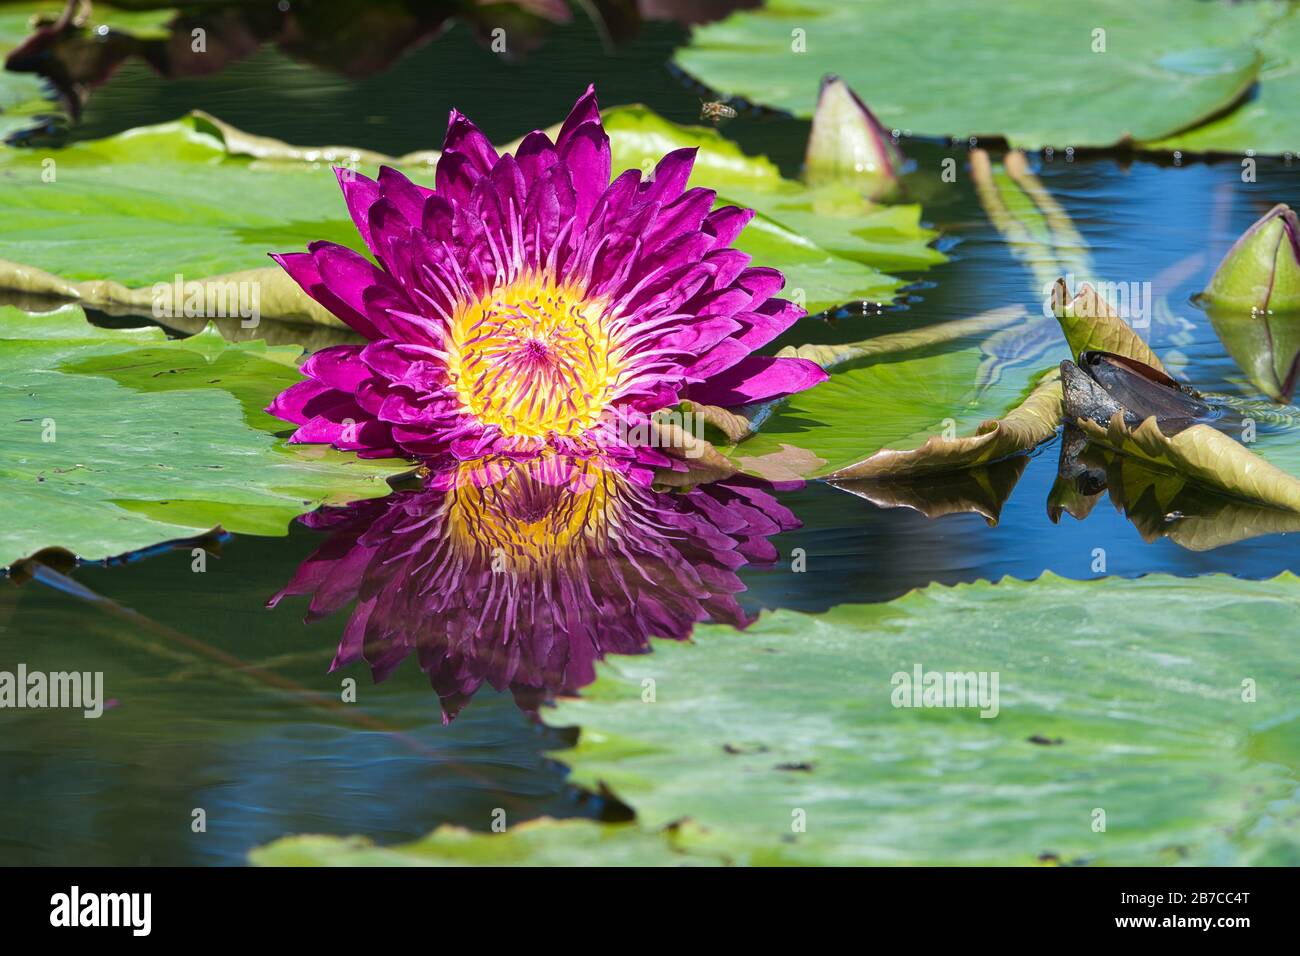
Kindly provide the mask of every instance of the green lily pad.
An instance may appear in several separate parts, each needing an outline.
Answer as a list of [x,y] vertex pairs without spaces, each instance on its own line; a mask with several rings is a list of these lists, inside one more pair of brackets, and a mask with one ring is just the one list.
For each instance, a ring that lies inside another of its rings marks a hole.
[[444,826],[416,842],[380,848],[366,838],[308,835],[287,837],[250,852],[250,863],[265,866],[653,866],[716,865],[719,861],[700,854],[686,855],[675,850],[676,835],[671,832],[646,832],[631,824],[609,825],[583,819],[559,820],[544,818],[519,824],[501,833],[477,833],[458,827]]
[[[988,359],[988,345],[1000,333],[1034,322],[1019,310],[997,310],[984,317],[947,324],[959,334],[944,338],[941,325],[896,336],[882,336],[849,346],[800,348],[783,353],[831,363],[829,380],[776,405],[754,420],[758,428],[750,438],[719,449],[745,471],[774,480],[831,475],[885,450],[909,452],[930,444],[936,455],[924,456],[942,466],[949,459],[937,451],[944,444],[982,433],[982,424],[1001,418],[1027,400],[1042,374],[1038,349],[1023,362],[1010,356],[997,382],[980,385],[980,371]],[[975,455],[948,462],[954,468],[982,463],[992,458]],[[1007,445],[996,453],[980,446],[995,458],[1023,448]],[[1031,429],[1039,441],[1055,428]],[[1062,358],[1067,357],[1063,342],[1057,344]]]
[[808,117],[813,112],[820,76],[835,72],[854,88],[885,125],[925,135],[965,137],[1004,136],[1014,147],[1106,147],[1129,141],[1156,141],[1198,124],[1231,106],[1254,83],[1261,61],[1252,41],[1276,12],[1264,4],[1185,3],[1181,0],[1094,0],[1088,3],[1062,3],[1057,0],[971,0],[957,5],[945,0],[868,0],[850,5],[830,0],[772,0],[760,9],[737,12],[722,22],[695,29],[690,45],[677,53],[681,67],[714,89]]
[[[1199,864],[1296,864],[1300,859],[1300,718],[1294,695],[1292,622],[1300,595],[1300,579],[1287,573],[1267,582],[1216,575],[1187,580],[1160,576],[1080,582],[1045,575],[1039,580],[928,587],[886,604],[843,606],[816,616],[784,611],[766,615],[743,635],[719,625],[698,628],[691,643],[657,641],[651,655],[610,659],[580,699],[564,700],[546,721],[582,727],[577,748],[557,753],[581,786],[608,786],[649,830],[683,819],[693,824],[678,846],[752,864],[1030,864],[1036,861],[1108,865]],[[924,672],[998,673],[997,716],[982,718],[980,707],[896,707],[917,666]]]
[[0,257],[76,281],[109,279],[132,288],[172,281],[177,273],[189,280],[269,265],[267,252],[298,249],[319,238],[359,247],[362,243],[347,214],[330,164],[263,162],[229,156],[221,139],[201,131],[195,118],[188,118],[37,154],[19,150],[0,151],[0,174],[7,184],[0,201],[7,227],[0,239]]
[[905,450],[882,448],[860,461],[838,470],[829,477],[838,480],[914,478],[986,465],[1030,450],[1055,435],[1060,422],[1062,407],[1062,394],[1058,371],[1050,370],[1040,380],[1027,398],[1001,418],[983,421],[973,435],[961,436],[944,434],[932,435],[921,447]]
[[1259,34],[1257,44],[1263,59],[1257,90],[1244,102],[1221,117],[1149,144],[1152,149],[1177,150],[1194,153],[1239,153],[1252,150],[1265,156],[1300,152],[1300,129],[1297,124],[1297,104],[1300,100],[1300,64],[1294,55],[1300,40],[1300,19],[1293,6],[1278,7],[1286,11]]
[[5,530],[0,551],[0,568],[45,547],[61,547],[87,559],[99,559],[220,526],[235,532],[282,535],[294,517],[323,503],[339,504],[388,493],[387,478],[411,469],[409,464],[392,460],[366,461],[320,446],[288,446],[272,434],[287,427],[261,410],[275,394],[301,378],[296,369],[297,348],[269,348],[262,343],[226,344],[214,330],[181,341],[168,341],[160,330],[106,331],[89,325],[78,307],[35,316],[7,306],[0,309],[0,427],[0,524]]

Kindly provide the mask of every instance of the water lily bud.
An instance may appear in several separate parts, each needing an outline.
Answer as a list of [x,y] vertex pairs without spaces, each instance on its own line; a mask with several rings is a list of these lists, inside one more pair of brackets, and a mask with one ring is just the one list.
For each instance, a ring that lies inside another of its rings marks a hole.
[[805,162],[808,181],[814,185],[830,181],[854,182],[869,199],[888,199],[899,193],[899,174],[904,158],[893,142],[889,133],[847,84],[834,75],[828,75],[823,80],[808,142]]
[[1203,296],[1208,304],[1261,312],[1300,311],[1300,220],[1286,204],[1278,204],[1242,235],[1221,262]]

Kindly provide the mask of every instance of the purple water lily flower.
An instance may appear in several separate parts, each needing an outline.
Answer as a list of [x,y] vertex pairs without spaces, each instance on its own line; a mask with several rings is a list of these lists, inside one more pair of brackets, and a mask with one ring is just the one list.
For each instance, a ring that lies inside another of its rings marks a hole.
[[826,373],[811,361],[753,354],[804,314],[795,304],[772,296],[785,284],[778,269],[749,266],[750,256],[729,246],[753,214],[737,207],[714,208],[714,190],[687,187],[696,149],[677,149],[661,159],[650,178],[630,169],[611,181],[611,151],[591,87],[577,102],[554,143],[540,130],[525,137],[514,155],[500,155],[467,117],[452,111],[433,191],[414,184],[393,169],[381,168],[377,181],[343,170],[339,177],[349,212],[378,264],[334,242],[314,242],[307,252],[274,256],[306,292],[370,342],[325,348],[302,366],[307,378],[278,396],[268,411],[298,425],[293,442],[325,442],[367,457],[401,454],[426,458],[449,454],[466,461],[497,454],[525,460],[544,451],[587,457],[599,452],[644,476],[673,460],[629,436],[652,434],[647,417],[684,399],[727,407],[777,397],[821,383]]
[[521,708],[533,713],[549,692],[572,692],[594,679],[594,662],[606,654],[645,652],[650,636],[685,638],[697,622],[708,620],[744,627],[751,619],[734,597],[745,588],[735,572],[748,563],[769,563],[778,558],[769,536],[799,526],[793,515],[755,481],[740,477],[675,494],[655,492],[604,460],[547,456],[522,461],[502,456],[434,471],[421,489],[314,512],[301,520],[331,534],[270,604],[290,595],[310,595],[308,622],[333,614],[356,601],[330,670],[364,659],[380,681],[414,651],[440,698],[445,721],[454,718],[483,683],[512,691]]

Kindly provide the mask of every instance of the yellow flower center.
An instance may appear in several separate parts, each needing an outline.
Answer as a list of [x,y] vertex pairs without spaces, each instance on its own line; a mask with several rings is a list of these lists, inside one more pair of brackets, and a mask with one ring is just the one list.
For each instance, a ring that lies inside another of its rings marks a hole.
[[618,344],[612,341],[605,322],[606,302],[586,298],[581,291],[531,274],[500,287],[477,302],[458,309],[453,318],[447,366],[450,378],[465,409],[484,424],[497,426],[507,436],[544,437],[550,433],[574,438],[596,425],[610,401],[622,366],[614,354]]
[[463,463],[449,498],[447,528],[459,554],[474,556],[472,562],[498,570],[534,576],[551,572],[560,564],[580,557],[588,548],[604,546],[614,532],[621,477],[588,460],[541,458],[522,462],[500,457]]

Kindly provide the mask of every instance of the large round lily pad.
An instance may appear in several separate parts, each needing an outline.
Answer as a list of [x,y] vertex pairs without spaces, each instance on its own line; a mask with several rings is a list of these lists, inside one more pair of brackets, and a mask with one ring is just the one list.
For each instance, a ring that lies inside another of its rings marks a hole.
[[288,446],[272,433],[286,426],[260,411],[277,392],[298,380],[296,347],[270,349],[260,342],[229,346],[213,331],[172,343],[157,329],[109,332],[89,325],[78,307],[36,316],[6,306],[0,309],[0,481],[0,568],[45,547],[59,546],[87,559],[99,559],[221,526],[229,531],[281,535],[294,517],[323,503],[341,503],[388,493],[386,478],[411,469],[405,461],[366,461],[320,446]]
[[[564,701],[547,721],[582,727],[578,748],[557,754],[581,785],[609,787],[634,809],[646,829],[686,819],[695,827],[680,844],[748,863],[1030,864],[1039,861],[1105,865],[1300,863],[1300,712],[1296,711],[1293,627],[1300,580],[1289,574],[1258,583],[1226,577],[1069,580],[1058,578],[924,588],[888,604],[844,606],[813,616],[784,611],[765,616],[743,635],[724,627],[700,627],[691,643],[657,642],[652,655],[611,659],[580,699]],[[981,717],[981,707],[896,707],[901,675],[916,670],[999,677],[996,716]]]
[[1269,4],[1188,3],[1183,0],[1091,0],[1087,2],[975,0],[913,0],[904,4],[890,0],[772,0],[759,9],[738,12],[722,22],[699,28],[677,58],[684,69],[716,90],[807,116],[813,111],[820,76],[838,72],[870,106],[883,123],[919,134],[961,137],[1002,136],[1018,147],[1106,147],[1129,141],[1154,141],[1192,127],[1228,108],[1255,82],[1262,60],[1252,41],[1278,12]]

